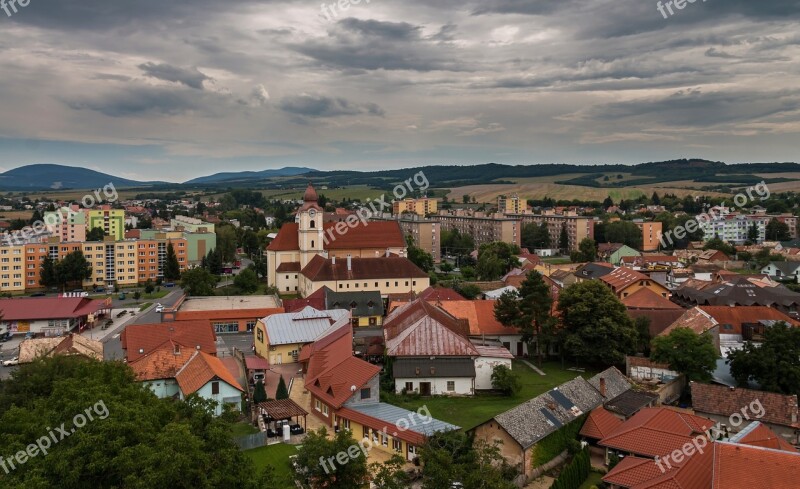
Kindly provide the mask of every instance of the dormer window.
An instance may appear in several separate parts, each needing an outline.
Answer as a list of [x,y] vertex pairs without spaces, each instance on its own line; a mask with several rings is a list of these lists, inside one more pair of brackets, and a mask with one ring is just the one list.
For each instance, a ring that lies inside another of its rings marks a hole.
[[350,304],[350,308],[353,309],[355,309],[357,307],[357,303],[354,301],[353,300]]

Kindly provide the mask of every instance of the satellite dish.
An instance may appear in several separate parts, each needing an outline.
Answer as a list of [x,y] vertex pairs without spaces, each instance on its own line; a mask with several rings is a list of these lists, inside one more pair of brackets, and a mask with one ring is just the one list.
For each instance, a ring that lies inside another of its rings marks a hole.
[[355,392],[357,389],[358,388],[354,385],[352,385],[351,388],[351,392]]

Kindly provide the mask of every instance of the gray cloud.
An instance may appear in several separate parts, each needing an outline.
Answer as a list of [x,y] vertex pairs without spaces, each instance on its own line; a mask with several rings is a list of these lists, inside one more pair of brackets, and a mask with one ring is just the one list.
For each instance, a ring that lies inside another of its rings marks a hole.
[[157,87],[133,87],[91,97],[80,97],[66,100],[67,105],[76,110],[90,110],[98,112],[110,117],[122,117],[151,115],[178,115],[198,108],[199,104],[186,91]]
[[164,63],[157,64],[152,62],[147,62],[137,66],[144,72],[146,76],[166,81],[181,83],[189,87],[201,90],[203,89],[203,82],[211,79],[201,72],[195,67],[189,68],[185,68],[174,66]]
[[281,100],[279,105],[280,109],[287,113],[299,116],[315,118],[320,117],[322,118],[364,114],[376,116],[382,116],[386,113],[379,106],[373,103],[365,103],[361,104],[352,102],[340,97],[331,97],[319,95],[307,94],[302,94],[297,96],[286,97]]

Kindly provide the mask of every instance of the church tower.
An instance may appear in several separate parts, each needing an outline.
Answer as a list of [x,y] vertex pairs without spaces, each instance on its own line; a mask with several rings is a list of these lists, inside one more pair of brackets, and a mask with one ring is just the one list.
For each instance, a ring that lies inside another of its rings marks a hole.
[[300,254],[300,263],[301,269],[305,267],[314,256],[323,252],[324,248],[323,210],[318,204],[318,196],[313,186],[310,182],[303,197],[304,202],[303,206],[297,211],[296,220],[298,224],[298,239]]

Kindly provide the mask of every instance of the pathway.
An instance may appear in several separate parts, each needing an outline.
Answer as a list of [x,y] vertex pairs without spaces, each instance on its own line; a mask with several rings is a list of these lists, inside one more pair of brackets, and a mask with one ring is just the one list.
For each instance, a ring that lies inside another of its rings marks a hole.
[[529,367],[537,373],[542,376],[546,376],[546,373],[544,372],[540,369],[529,362],[523,359],[520,359],[520,361]]

